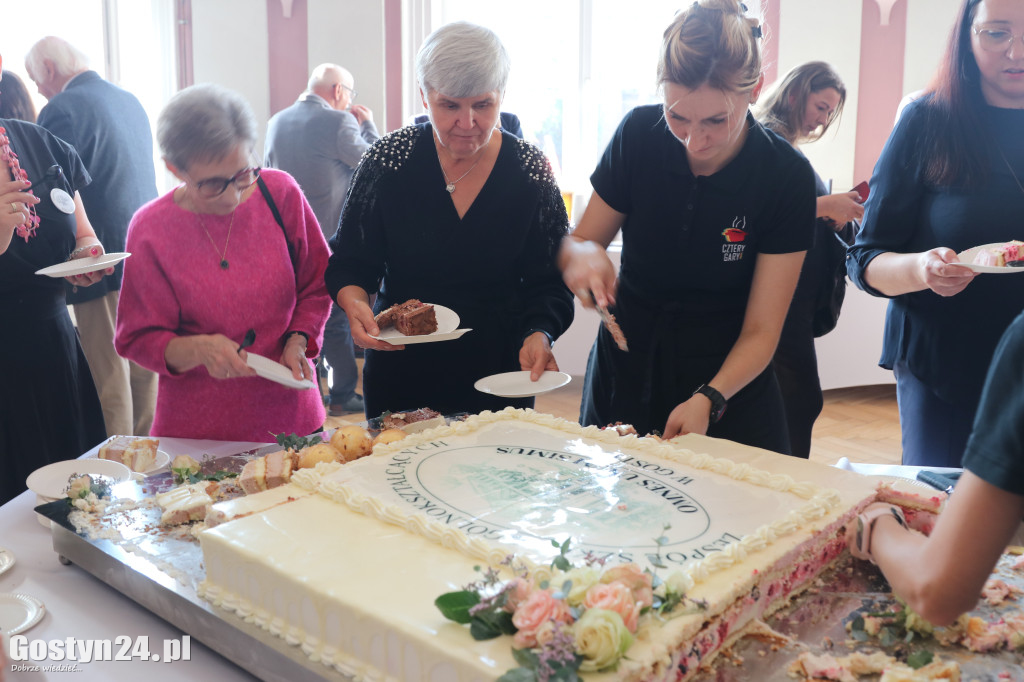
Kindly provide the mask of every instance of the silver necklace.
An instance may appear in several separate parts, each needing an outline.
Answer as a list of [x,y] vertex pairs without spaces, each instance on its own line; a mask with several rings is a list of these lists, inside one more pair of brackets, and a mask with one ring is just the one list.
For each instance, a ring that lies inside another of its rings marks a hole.
[[999,152],[1014,180],[1021,192],[1024,193],[1024,187],[1018,178],[1008,160],[1003,153],[1001,149],[999,149]]
[[486,147],[484,148],[476,162],[462,175],[453,181],[449,179],[443,165],[439,151],[436,150],[437,152],[439,162],[446,184],[446,189],[449,194],[453,194],[456,188],[456,184],[467,176],[471,172],[475,169],[476,165],[483,159],[483,151],[486,151]]

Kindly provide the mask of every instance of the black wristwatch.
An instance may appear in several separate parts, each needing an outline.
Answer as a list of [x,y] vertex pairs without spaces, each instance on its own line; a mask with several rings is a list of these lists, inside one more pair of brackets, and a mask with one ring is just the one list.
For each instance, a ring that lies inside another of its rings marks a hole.
[[710,423],[717,423],[725,413],[727,406],[727,401],[719,391],[707,384],[703,384],[694,391],[693,395],[701,394],[707,397],[711,401]]

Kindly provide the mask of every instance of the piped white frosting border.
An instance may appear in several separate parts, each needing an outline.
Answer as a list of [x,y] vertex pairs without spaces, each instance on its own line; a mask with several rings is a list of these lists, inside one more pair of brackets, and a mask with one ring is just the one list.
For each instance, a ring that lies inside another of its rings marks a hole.
[[[488,425],[505,422],[530,423],[556,430],[570,437],[577,437],[612,446],[616,449],[652,456],[699,470],[714,472],[748,484],[794,495],[807,501],[783,518],[764,525],[721,551],[686,565],[680,569],[696,585],[713,575],[739,564],[752,554],[763,551],[774,543],[825,517],[841,504],[841,496],[837,490],[824,488],[812,482],[798,481],[785,474],[776,474],[731,460],[698,453],[668,443],[633,435],[621,436],[614,431],[579,424],[529,409],[517,409],[509,407],[499,412],[486,411],[460,422],[423,431],[396,442],[374,448],[371,457],[386,457],[397,451],[447,436],[468,436]],[[367,516],[404,529],[466,556],[497,566],[514,550],[479,538],[470,538],[460,531],[419,514],[409,514],[400,508],[362,494],[329,476],[338,467],[304,470],[293,476],[292,482]],[[551,569],[518,556],[516,560],[526,564],[535,580],[550,578]]]

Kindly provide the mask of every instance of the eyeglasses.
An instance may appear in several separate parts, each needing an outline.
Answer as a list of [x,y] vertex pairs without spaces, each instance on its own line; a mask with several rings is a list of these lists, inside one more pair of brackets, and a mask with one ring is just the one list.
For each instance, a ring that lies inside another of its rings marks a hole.
[[1024,36],[1018,36],[1006,29],[993,27],[973,27],[973,31],[979,37],[979,44],[981,48],[987,51],[998,52],[1003,52],[1009,49],[1012,44],[1019,38],[1024,39]]
[[356,91],[352,88],[346,85],[342,84],[340,84],[342,88],[343,88],[349,92],[351,96],[351,99],[355,99],[357,95],[357,91]]
[[234,185],[237,190],[242,191],[253,185],[259,179],[261,168],[257,166],[243,169],[230,178],[210,178],[194,183],[196,188],[201,196],[211,199],[219,196],[225,192],[230,185]]

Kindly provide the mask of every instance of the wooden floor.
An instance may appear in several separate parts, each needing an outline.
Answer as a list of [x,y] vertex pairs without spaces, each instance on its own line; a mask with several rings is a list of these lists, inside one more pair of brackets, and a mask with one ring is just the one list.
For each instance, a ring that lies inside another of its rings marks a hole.
[[[811,459],[829,465],[834,464],[844,456],[852,462],[878,464],[899,464],[901,457],[900,431],[895,384],[830,390],[825,392],[824,407],[813,432]],[[537,410],[575,421],[578,419],[583,377],[574,377],[572,382],[564,387],[538,397],[535,404]],[[346,423],[361,421],[362,414],[352,414],[339,418],[328,417],[326,426],[330,428]]]

